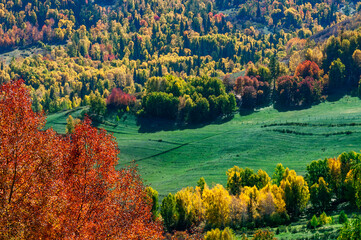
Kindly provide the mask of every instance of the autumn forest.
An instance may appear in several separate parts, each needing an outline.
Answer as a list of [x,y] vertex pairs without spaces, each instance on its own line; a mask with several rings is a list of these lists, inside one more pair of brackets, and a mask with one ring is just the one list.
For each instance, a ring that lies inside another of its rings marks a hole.
[[[0,239],[204,239],[208,240],[259,239],[361,239],[361,143],[355,144],[352,137],[360,137],[361,71],[361,2],[350,0],[257,0],[45,0],[0,0]],[[334,144],[310,153],[315,135],[318,140]],[[281,155],[283,147],[273,143],[289,143],[298,137],[297,147],[287,147],[287,159]],[[208,164],[204,152],[217,151],[216,163],[212,169],[213,158]],[[245,148],[248,136],[262,131],[249,149]],[[201,141],[203,148],[194,147],[190,152],[181,150]],[[122,148],[124,142],[134,143],[133,148]],[[232,156],[238,161],[218,163]],[[253,149],[257,150],[257,159],[251,154],[244,158]],[[123,151],[135,158],[124,160]],[[264,168],[252,169],[254,161]],[[174,180],[183,177],[187,186]],[[236,138],[235,131],[237,127],[242,137]],[[186,164],[186,172],[176,165]],[[220,131],[211,136],[209,129]],[[167,154],[178,150],[177,157]],[[280,154],[276,161],[270,154]],[[160,174],[165,168],[168,178]],[[222,147],[227,140],[230,148]],[[302,153],[295,150],[302,145]],[[157,190],[160,183],[165,186]]]

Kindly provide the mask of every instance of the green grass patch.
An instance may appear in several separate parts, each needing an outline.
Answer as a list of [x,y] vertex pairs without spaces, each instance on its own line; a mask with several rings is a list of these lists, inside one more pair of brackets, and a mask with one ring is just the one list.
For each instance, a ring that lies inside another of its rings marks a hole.
[[[249,167],[255,170],[262,169],[272,175],[277,163],[281,163],[285,166],[295,170],[299,174],[305,174],[307,164],[314,160],[329,157],[335,157],[342,153],[353,150],[358,152],[361,148],[361,99],[347,96],[336,102],[325,102],[311,108],[297,111],[280,112],[270,107],[265,108],[245,116],[236,115],[230,121],[216,122],[207,125],[181,127],[162,120],[143,120],[141,125],[137,124],[136,118],[131,115],[124,115],[118,123],[113,118],[98,126],[112,133],[118,141],[120,152],[119,168],[131,164],[133,160],[139,165],[139,169],[143,179],[160,193],[160,198],[170,192],[175,192],[186,186],[194,186],[200,177],[204,177],[209,186],[217,183],[226,184],[225,172],[235,165],[242,167]],[[48,126],[61,133],[65,133],[66,117],[71,114],[75,117],[81,113],[82,109],[77,109],[72,111],[62,112],[48,116]]]

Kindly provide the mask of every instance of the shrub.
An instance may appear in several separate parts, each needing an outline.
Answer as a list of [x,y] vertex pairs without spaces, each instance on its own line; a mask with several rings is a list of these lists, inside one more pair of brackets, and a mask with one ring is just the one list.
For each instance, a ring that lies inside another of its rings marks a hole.
[[222,232],[221,230],[217,228],[207,232],[204,239],[207,240],[231,240],[235,239],[235,237],[233,232],[230,228],[226,227]]
[[254,235],[253,238],[253,240],[273,240],[277,238],[274,238],[274,232],[271,231],[267,229],[268,230],[257,230]]
[[317,216],[315,215],[314,214],[308,225],[306,226],[309,228],[314,229],[318,227],[319,226],[319,222]]
[[339,216],[338,220],[340,224],[344,224],[344,223],[348,222],[348,218],[346,213],[343,211],[342,210]]
[[328,224],[331,223],[331,218],[327,216],[328,215],[324,212],[320,215],[319,220],[319,224],[322,225]]

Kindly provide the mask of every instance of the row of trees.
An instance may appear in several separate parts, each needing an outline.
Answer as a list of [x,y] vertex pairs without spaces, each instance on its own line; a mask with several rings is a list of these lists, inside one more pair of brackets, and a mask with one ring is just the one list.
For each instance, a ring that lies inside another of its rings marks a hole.
[[[33,106],[35,111],[57,112],[61,110],[74,108],[83,105],[90,105],[95,95],[103,99],[107,98],[112,90],[117,87],[129,95],[136,92],[142,93],[144,89],[143,85],[151,79],[148,68],[153,69],[154,75],[164,75],[169,71],[163,66],[142,64],[132,61],[118,61],[102,63],[83,58],[69,59],[59,47],[52,51],[50,58],[55,58],[56,62],[46,57],[36,56],[22,60],[13,60],[9,67],[1,64],[0,78],[3,83],[12,78],[24,78],[26,84],[32,87]],[[353,44],[348,44],[347,34],[342,34],[344,45],[354,47],[330,50],[333,45],[337,46],[337,41],[333,37],[326,43],[325,48],[326,55],[320,60],[315,54],[317,50],[308,49],[305,55],[305,60],[294,67],[294,76],[290,75],[289,70],[284,64],[279,64],[274,56],[271,56],[268,66],[249,64],[246,71],[246,76],[233,79],[227,74],[223,80],[226,91],[238,96],[241,100],[242,107],[252,109],[275,101],[277,107],[290,108],[308,106],[323,99],[325,95],[341,89],[354,89],[358,84],[358,60],[359,50],[358,37],[351,37]],[[229,112],[222,102],[233,101],[232,99],[207,99],[208,105],[200,95],[192,94],[196,91],[190,88],[180,100],[180,95],[171,97],[162,105],[167,105],[170,101],[172,106],[163,108],[173,111],[168,115],[160,109],[154,109],[150,112],[158,112],[155,116],[174,118],[180,116],[181,120],[189,120],[189,110],[179,115],[179,110],[184,109],[185,105],[198,105],[201,110],[214,117]],[[200,63],[205,69],[209,69],[217,63],[209,62],[209,58],[185,57],[184,61],[199,70]],[[155,93],[149,97],[151,103],[155,99],[159,100],[165,97]],[[192,85],[193,80],[185,74],[183,78]],[[202,121],[198,117],[194,117],[193,122]],[[346,79],[345,75],[348,68],[350,73]],[[326,70],[320,68],[316,61],[320,63]],[[327,70],[327,62],[331,62]],[[181,109],[175,110],[179,104]],[[341,58],[345,60],[346,65],[342,62]],[[331,60],[337,57],[342,57],[335,60]],[[150,103],[150,107],[156,107]],[[291,56],[292,64],[294,60]],[[173,63],[178,61],[173,59]],[[192,103],[187,99],[192,99]]]
[[196,188],[190,187],[183,189],[175,194],[170,194],[162,200],[161,213],[166,227],[169,232],[175,230],[182,231],[197,226],[202,222],[205,222],[208,228],[218,228],[231,227],[234,229],[240,229],[243,227],[251,228],[265,226],[274,226],[286,223],[292,218],[296,218],[305,209],[310,196],[308,186],[303,177],[297,175],[293,170],[284,169],[281,165],[277,167],[275,175],[280,176],[280,180],[279,184],[270,181],[270,177],[264,171],[260,170],[255,174],[250,168],[243,169],[236,167],[229,169],[227,173],[228,179],[226,188],[218,184],[212,188],[208,187],[203,178],[201,178]]
[[[282,225],[298,218],[308,207],[317,213],[329,210],[332,202],[339,203],[347,202],[354,206],[360,207],[359,170],[360,166],[361,154],[351,152],[341,154],[338,158],[313,161],[307,168],[307,173],[305,178],[296,174],[295,170],[290,170],[278,164],[271,179],[266,172],[260,170],[256,173],[251,169],[247,168],[243,169],[236,166],[227,171],[227,183],[226,188],[218,184],[211,188],[206,183],[203,177],[199,180],[196,187],[187,187],[174,194],[170,194],[163,199],[160,210],[167,232],[195,229],[202,225],[205,229],[230,227],[235,229]],[[309,222],[317,227],[320,221],[325,225],[329,220],[326,214],[322,213],[319,221],[317,217]],[[218,230],[213,230],[205,235],[209,237],[223,233]],[[342,215],[341,223],[347,222]],[[223,234],[231,235],[228,229]]]

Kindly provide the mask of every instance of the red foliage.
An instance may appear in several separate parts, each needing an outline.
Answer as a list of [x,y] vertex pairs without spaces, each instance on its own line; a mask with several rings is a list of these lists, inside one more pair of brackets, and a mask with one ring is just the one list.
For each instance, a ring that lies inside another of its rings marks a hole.
[[287,107],[291,107],[309,105],[320,100],[321,96],[322,89],[322,85],[320,80],[316,80],[308,75],[305,79],[289,76],[283,76],[278,78],[277,85],[277,104]]
[[259,76],[257,77],[241,76],[236,79],[236,83],[234,89],[235,90],[237,94],[241,94],[242,98],[242,105],[243,107],[251,109],[257,106],[257,105],[261,105],[266,103],[269,95],[270,93],[270,87],[268,82],[259,81]]
[[90,120],[86,119],[83,123],[78,124],[72,134],[64,136],[56,134],[52,129],[44,131],[40,130],[45,125],[45,116],[32,112],[30,95],[21,81],[0,86],[0,140],[0,239],[163,239],[160,222],[152,220],[151,209],[142,182],[139,177],[136,168],[132,167],[116,171],[115,166],[118,161],[118,148],[113,136],[107,134],[105,130],[99,130],[91,126]]
[[122,90],[118,88],[114,88],[109,96],[108,95],[107,101],[107,105],[111,107],[118,108],[122,108],[133,105],[135,103],[136,99],[135,97],[122,91]]
[[56,195],[56,188],[57,184],[53,180],[59,173],[58,165],[63,155],[61,150],[62,140],[53,130],[39,131],[38,129],[43,127],[45,123],[45,115],[34,113],[31,108],[31,97],[20,80],[12,84],[7,84],[0,86],[0,169],[0,239],[10,239],[14,238],[19,239],[40,239],[40,234],[46,234],[51,224],[50,219],[54,209],[50,208],[54,200],[50,196]]
[[148,27],[148,25],[147,20],[146,22],[143,18],[140,22],[140,25],[144,27]]
[[204,229],[201,227],[195,227],[197,228],[192,228],[188,230],[190,231],[175,231],[172,233],[167,233],[165,237],[166,240],[199,240],[204,239]]
[[222,13],[218,13],[220,14],[215,14],[214,16],[214,20],[215,18],[217,22],[221,22],[224,17],[224,14]]
[[317,64],[317,63],[307,60],[298,65],[295,71],[295,76],[304,78],[309,77],[311,77],[315,79],[319,79],[322,71]]

